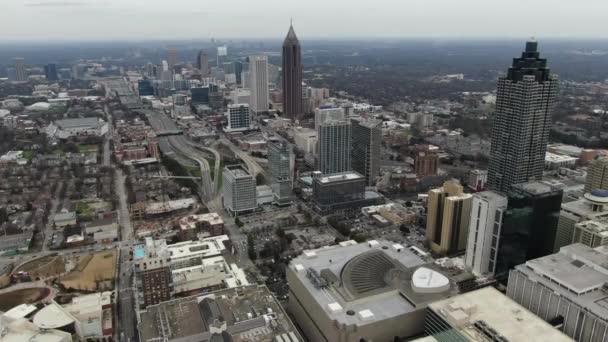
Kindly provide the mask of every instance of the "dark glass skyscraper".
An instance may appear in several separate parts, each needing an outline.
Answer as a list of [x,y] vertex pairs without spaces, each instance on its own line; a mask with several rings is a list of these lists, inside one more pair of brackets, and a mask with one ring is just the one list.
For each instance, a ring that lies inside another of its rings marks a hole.
[[57,71],[57,67],[56,64],[52,63],[51,63],[45,66],[44,66],[44,67],[46,79],[49,81],[56,81],[59,79]]
[[550,73],[546,59],[542,58],[537,50],[537,41],[528,41],[521,57],[513,59],[513,64],[507,75],[499,78],[496,103],[496,111],[493,118],[492,137],[488,181],[490,189],[504,193],[509,193],[511,185],[541,179],[543,170],[547,144],[552,121],[551,116],[558,87],[558,77]]
[[204,77],[208,77],[209,75],[209,68],[208,57],[204,50],[200,50],[200,51],[197,56],[197,66],[200,71],[201,71],[201,75]]
[[285,116],[289,118],[296,119],[300,118],[303,113],[302,92],[302,76],[301,47],[292,25],[291,25],[283,44],[282,55],[282,73],[283,105]]

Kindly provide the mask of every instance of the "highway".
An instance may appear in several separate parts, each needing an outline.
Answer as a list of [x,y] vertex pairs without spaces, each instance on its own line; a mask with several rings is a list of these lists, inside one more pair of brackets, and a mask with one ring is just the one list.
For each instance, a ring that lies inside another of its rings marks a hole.
[[[159,145],[163,153],[169,155],[178,156],[177,161],[183,164],[183,157],[188,158],[195,161],[199,166],[201,174],[201,198],[206,202],[213,200],[217,195],[217,179],[214,181],[211,176],[211,171],[209,163],[205,157],[211,152],[216,157],[215,164],[215,170],[219,170],[220,160],[217,151],[199,146],[190,141],[184,135],[174,135],[172,136],[159,137]],[[141,110],[147,117],[151,125],[157,132],[164,131],[178,130],[173,120],[163,113],[147,110]],[[185,166],[190,166],[193,164],[189,163]],[[196,147],[203,149],[201,150],[197,149]]]

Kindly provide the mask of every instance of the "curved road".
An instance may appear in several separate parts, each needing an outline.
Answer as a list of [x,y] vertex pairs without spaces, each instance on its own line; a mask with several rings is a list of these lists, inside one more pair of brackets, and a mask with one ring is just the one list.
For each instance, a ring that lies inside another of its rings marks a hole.
[[[213,153],[215,157],[215,172],[219,171],[220,159],[219,153],[212,149],[195,144],[182,135],[173,135],[175,136],[159,137],[159,144],[164,153],[174,152],[175,156],[179,156],[194,160],[199,167],[201,174],[201,197],[204,201],[208,202],[214,199],[217,195],[218,177],[219,173],[215,173],[215,181],[211,176],[211,171],[209,163],[205,157],[205,153],[196,148]],[[172,119],[163,113],[147,110],[141,110],[148,118],[152,127],[157,131],[172,131],[179,130],[176,126]],[[183,158],[177,158],[177,161],[190,167],[192,164],[183,163]]]

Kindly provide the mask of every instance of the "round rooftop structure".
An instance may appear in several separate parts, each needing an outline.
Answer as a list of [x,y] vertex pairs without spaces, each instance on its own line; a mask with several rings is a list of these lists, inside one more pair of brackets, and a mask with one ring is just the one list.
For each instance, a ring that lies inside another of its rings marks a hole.
[[585,199],[598,204],[608,204],[608,190],[602,190],[598,189],[596,190],[592,190],[591,192],[584,195]]
[[62,328],[74,323],[74,319],[62,308],[57,304],[53,302],[42,309],[34,315],[33,323],[38,327],[42,329],[57,329]]
[[449,290],[450,286],[449,279],[445,276],[439,272],[423,267],[419,267],[414,273],[412,277],[412,288],[415,292],[420,293],[440,293]]
[[355,297],[360,297],[370,292],[386,288],[388,285],[385,280],[385,276],[388,272],[397,267],[394,263],[386,254],[379,250],[368,252],[359,255],[350,260],[343,268],[341,277],[345,288]]

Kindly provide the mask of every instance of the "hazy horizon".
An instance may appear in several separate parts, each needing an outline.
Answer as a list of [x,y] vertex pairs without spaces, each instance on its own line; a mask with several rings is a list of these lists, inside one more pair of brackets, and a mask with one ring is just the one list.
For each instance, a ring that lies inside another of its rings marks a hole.
[[510,38],[524,39],[532,36],[542,39],[606,39],[608,2],[600,0],[563,1],[539,0],[532,1],[512,0],[489,6],[487,1],[475,0],[452,1],[448,0],[432,0],[421,2],[390,0],[377,0],[372,4],[338,0],[327,1],[311,0],[304,3],[294,1],[268,0],[254,1],[234,0],[229,3],[188,0],[174,0],[169,2],[160,0],[8,0],[3,0],[0,16],[0,42],[99,41],[138,41],[207,40],[211,38],[231,40],[256,40],[281,39],[286,33],[292,16],[297,35],[304,40],[349,39],[457,39],[483,39]]

